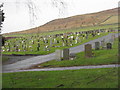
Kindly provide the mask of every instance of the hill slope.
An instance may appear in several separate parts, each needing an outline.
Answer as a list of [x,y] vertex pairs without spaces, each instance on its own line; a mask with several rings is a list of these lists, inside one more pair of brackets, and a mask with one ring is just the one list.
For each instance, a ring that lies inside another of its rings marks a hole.
[[113,24],[119,22],[117,21],[118,15],[118,8],[114,8],[114,9],[107,10],[95,13],[80,15],[69,17],[68,18],[56,19],[47,23],[43,25],[38,27],[39,28],[34,28],[27,30],[17,32],[7,33],[9,34],[24,33],[35,33],[49,31],[61,30],[75,28],[79,27],[92,26],[107,24]]

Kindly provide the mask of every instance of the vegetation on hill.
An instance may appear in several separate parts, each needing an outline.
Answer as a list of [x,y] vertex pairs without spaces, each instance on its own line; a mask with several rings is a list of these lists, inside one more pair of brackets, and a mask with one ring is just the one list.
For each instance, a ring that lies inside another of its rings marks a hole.
[[107,25],[109,24],[113,24],[118,23],[116,19],[117,19],[118,13],[118,8],[114,8],[114,9],[107,10],[95,13],[86,14],[82,15],[73,16],[71,17],[58,19],[51,21],[41,26],[27,30],[25,30],[17,32],[7,33],[10,34],[16,34],[31,33],[40,33],[48,31],[64,30],[69,29],[79,28],[91,26],[98,26],[104,24],[104,25],[107,24]]

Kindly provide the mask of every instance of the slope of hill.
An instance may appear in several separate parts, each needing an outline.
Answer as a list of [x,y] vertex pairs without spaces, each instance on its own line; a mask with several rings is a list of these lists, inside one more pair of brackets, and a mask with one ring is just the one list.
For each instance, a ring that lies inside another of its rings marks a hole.
[[10,34],[25,33],[37,33],[49,31],[61,30],[75,28],[89,26],[94,26],[106,24],[111,24],[118,23],[118,19],[117,21],[118,15],[118,8],[114,8],[114,9],[107,10],[95,13],[93,13],[81,15],[74,16],[66,18],[56,19],[49,22],[43,25],[36,28],[34,28],[27,30],[16,32],[8,33],[6,34]]

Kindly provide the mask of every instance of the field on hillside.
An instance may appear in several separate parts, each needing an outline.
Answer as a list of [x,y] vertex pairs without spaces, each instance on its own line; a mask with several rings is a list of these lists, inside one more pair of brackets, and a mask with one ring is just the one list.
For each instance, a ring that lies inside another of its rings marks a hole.
[[100,24],[108,24],[117,23],[118,21],[118,16],[112,16],[106,20]]
[[101,26],[101,28],[103,24],[103,27],[107,25],[109,25],[110,26],[118,23],[117,16],[118,18],[118,8],[113,8],[115,9],[111,9],[98,12],[85,14],[81,15],[78,15],[64,18],[60,18],[50,21],[45,24],[41,26],[35,27],[30,29],[17,32],[7,33],[10,34],[19,34],[28,33],[26,34],[31,33],[40,33],[44,32],[59,31],[64,30],[64,31],[77,28],[81,28],[79,29],[86,27],[92,27]]

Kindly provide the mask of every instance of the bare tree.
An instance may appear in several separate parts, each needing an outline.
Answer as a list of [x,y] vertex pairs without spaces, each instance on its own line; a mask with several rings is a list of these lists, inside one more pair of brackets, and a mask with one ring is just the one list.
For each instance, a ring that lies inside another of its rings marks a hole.
[[[3,23],[5,16],[4,18],[4,13],[2,9],[1,8],[3,7],[3,3],[1,4],[0,5],[0,33],[1,33],[2,21]],[[2,45],[1,45],[0,46],[2,46],[3,46],[5,42],[5,38],[1,35],[0,36],[0,44],[1,44],[1,43],[2,41]],[[0,49],[1,52],[1,47]]]

